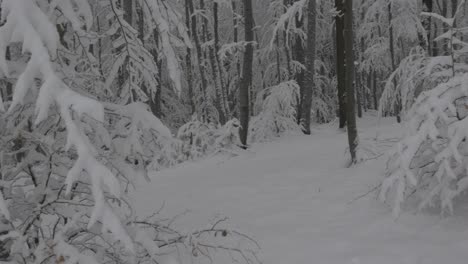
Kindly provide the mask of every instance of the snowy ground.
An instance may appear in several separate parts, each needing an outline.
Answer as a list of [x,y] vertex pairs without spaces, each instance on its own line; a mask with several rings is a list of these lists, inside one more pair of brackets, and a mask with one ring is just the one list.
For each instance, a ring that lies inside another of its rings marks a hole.
[[[159,208],[165,200],[164,215],[173,215],[188,209],[189,213],[180,219],[178,225],[190,228],[202,225],[215,215],[227,215],[238,228],[252,236],[261,244],[260,258],[264,264],[417,264],[468,263],[468,218],[461,216],[442,218],[438,215],[418,214],[406,211],[396,222],[387,206],[377,201],[374,193],[350,203],[355,198],[376,186],[381,179],[385,161],[384,157],[368,161],[353,168],[344,168],[345,162],[346,134],[329,125],[315,128],[313,136],[301,136],[284,138],[272,143],[256,146],[249,152],[228,160],[213,158],[198,162],[184,164],[176,168],[156,173],[152,177],[152,182],[140,185],[136,196],[137,212],[143,215]],[[359,123],[360,137],[363,142],[369,142],[379,133],[380,149],[385,149],[401,132],[401,128],[387,119],[378,129],[376,118],[367,118]]]

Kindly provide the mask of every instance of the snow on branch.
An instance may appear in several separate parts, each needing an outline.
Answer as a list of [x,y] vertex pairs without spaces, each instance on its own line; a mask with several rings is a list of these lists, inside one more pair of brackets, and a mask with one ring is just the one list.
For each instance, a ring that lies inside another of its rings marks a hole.
[[468,146],[466,142],[468,135],[468,119],[466,113],[466,99],[468,95],[468,73],[454,77],[447,82],[439,84],[436,88],[422,93],[408,113],[409,119],[407,125],[408,133],[396,147],[387,165],[387,177],[383,182],[380,197],[383,201],[389,199],[389,193],[392,193],[393,209],[395,217],[400,213],[402,204],[412,192],[417,192],[419,199],[419,205],[421,209],[433,205],[440,205],[441,210],[453,213],[453,200],[468,188],[468,179],[466,175],[468,160]]
[[[303,14],[302,14],[306,4],[306,0],[301,0],[294,2],[291,6],[287,7],[281,6],[286,9],[277,20],[274,24],[273,31],[270,42],[270,50],[272,50],[275,44],[275,40],[278,33],[284,30],[286,33],[286,37],[287,39],[291,31],[299,32],[304,34],[300,29],[296,28],[296,20],[300,20]],[[275,5],[273,2],[272,4],[274,7]],[[287,43],[286,41],[286,45],[288,45]]]
[[279,136],[290,133],[294,134],[301,132],[301,127],[297,124],[296,117],[296,109],[298,102],[300,88],[295,81],[288,81],[263,90],[257,96],[257,107],[260,107],[260,113],[252,119],[250,127],[250,142],[258,142],[267,141]]
[[176,91],[180,94],[182,88],[181,85],[181,77],[182,75],[176,50],[174,49],[172,39],[175,37],[171,33],[171,24],[176,25],[176,31],[181,37],[185,46],[189,48],[192,47],[190,39],[187,33],[187,29],[185,28],[184,23],[181,23],[181,19],[174,9],[169,6],[166,2],[158,0],[138,0],[139,4],[144,7],[144,13],[147,20],[147,26],[151,32],[153,29],[157,29],[158,35],[162,50],[161,53],[166,59],[170,79],[173,83]]
[[[58,106],[60,114],[68,133],[66,149],[75,148],[77,152],[78,158],[66,178],[67,192],[70,192],[73,184],[85,172],[91,180],[91,187],[94,200],[94,208],[88,225],[90,229],[98,220],[102,223],[104,230],[110,230],[117,239],[124,242],[128,250],[133,250],[131,240],[125,230],[117,223],[118,219],[107,204],[104,192],[105,187],[117,199],[120,195],[120,183],[111,171],[96,158],[96,151],[84,133],[79,129],[77,120],[86,115],[100,122],[104,122],[104,108],[98,101],[84,96],[70,89],[57,75],[48,54],[54,56],[57,50],[58,36],[55,28],[35,2],[27,0],[4,0],[2,4],[2,17],[6,17],[6,22],[0,29],[0,46],[3,50],[11,42],[22,42],[22,51],[31,55],[25,69],[21,74],[15,86],[12,101],[8,111],[10,115],[18,105],[23,103],[27,94],[34,86],[34,78],[39,78],[43,80],[42,86],[38,88],[38,96],[36,102],[36,126],[48,117],[48,111],[54,104]],[[3,73],[8,74],[8,68],[2,67]]]

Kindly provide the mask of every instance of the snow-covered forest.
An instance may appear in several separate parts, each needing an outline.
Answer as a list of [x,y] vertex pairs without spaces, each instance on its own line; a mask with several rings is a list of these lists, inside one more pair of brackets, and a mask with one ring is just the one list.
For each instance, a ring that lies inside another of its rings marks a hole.
[[295,263],[368,264],[418,264],[467,263],[468,247],[468,2],[461,0],[0,0],[0,189],[0,263],[73,264],[155,263],[159,264],[214,263],[272,264]]

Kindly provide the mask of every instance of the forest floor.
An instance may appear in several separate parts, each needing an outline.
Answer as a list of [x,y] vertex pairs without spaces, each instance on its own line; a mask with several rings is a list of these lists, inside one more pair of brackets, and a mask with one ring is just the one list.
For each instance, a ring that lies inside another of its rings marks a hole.
[[164,205],[163,215],[173,215],[189,210],[176,224],[187,229],[203,226],[215,216],[224,215],[239,229],[255,238],[261,246],[259,257],[263,264],[414,264],[468,263],[468,216],[460,214],[444,218],[437,214],[407,210],[396,220],[392,216],[389,206],[377,200],[376,191],[357,199],[377,186],[382,179],[386,160],[384,153],[396,140],[403,129],[391,119],[379,121],[373,116],[359,120],[360,139],[364,146],[373,146],[368,158],[374,158],[350,168],[345,167],[347,156],[345,152],[347,145],[346,133],[338,130],[335,124],[314,127],[312,136],[292,136],[283,138],[271,143],[257,145],[245,153],[229,159],[217,156],[196,162],[186,163],[172,169],[154,173],[151,183],[139,184],[135,198],[138,214],[146,215]]

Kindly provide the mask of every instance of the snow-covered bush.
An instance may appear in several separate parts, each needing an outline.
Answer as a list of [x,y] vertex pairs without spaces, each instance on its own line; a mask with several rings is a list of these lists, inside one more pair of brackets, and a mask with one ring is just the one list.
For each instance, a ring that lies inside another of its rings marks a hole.
[[438,85],[433,89],[421,93],[406,115],[407,134],[396,147],[387,164],[387,176],[382,185],[381,194],[381,200],[387,200],[390,194],[394,202],[393,208],[395,216],[400,213],[402,204],[409,195],[414,193],[421,209],[431,206],[439,206],[442,212],[452,213],[454,200],[468,189],[467,165],[468,161],[468,146],[466,142],[468,135],[468,124],[466,99],[468,98],[468,71],[466,65],[467,43],[462,41],[460,36],[466,33],[462,30],[453,30],[454,19],[444,19],[437,15],[426,14],[440,19],[450,27],[449,31],[438,38],[449,44],[450,51],[448,56],[428,58],[426,66],[413,72],[417,73],[423,71],[427,76],[432,75]]
[[253,118],[249,126],[250,130],[249,134],[250,138],[250,142],[260,142],[267,141],[279,136],[290,133],[300,133],[301,129],[296,120],[296,112],[300,88],[295,81],[287,81],[275,86],[265,89],[257,95],[257,106],[261,109],[258,115]]
[[437,86],[438,84],[446,82],[457,74],[466,71],[466,63],[463,57],[466,56],[466,43],[461,40],[460,35],[465,34],[464,30],[455,28],[455,19],[464,6],[464,1],[459,4],[454,18],[445,18],[437,14],[422,12],[423,16],[431,17],[440,21],[448,29],[433,40],[441,43],[447,47],[446,53],[439,56],[429,57],[424,49],[420,47],[413,48],[406,58],[402,59],[399,65],[386,81],[379,105],[379,113],[383,115],[394,111],[397,104],[404,116],[412,106],[418,96],[422,91],[429,90]]
[[112,142],[119,155],[124,155],[129,162],[139,165],[135,167],[141,171],[148,170],[158,170],[170,167],[181,162],[181,158],[179,155],[179,141],[174,138],[168,128],[152,113],[147,105],[142,103],[133,103],[125,106],[121,106],[110,104],[106,104],[106,108],[109,112],[111,128],[109,129],[112,133]]
[[[382,184],[381,198],[386,200],[388,191],[394,187],[394,214],[400,213],[402,203],[412,190],[417,192],[420,199],[420,208],[435,205],[440,205],[442,210],[453,211],[453,202],[455,198],[467,190],[468,184],[467,170],[468,158],[468,146],[466,142],[468,135],[468,119],[466,115],[466,109],[465,100],[468,96],[468,74],[453,77],[449,82],[440,84],[434,89],[422,93],[408,114],[410,118],[407,124],[408,134],[399,144],[388,162],[387,177]],[[456,106],[461,104],[461,108]]]
[[215,146],[218,152],[227,152],[235,155],[235,152],[240,150],[241,142],[240,143],[239,133],[240,123],[238,119],[233,119],[228,121],[225,125],[219,128],[215,134],[216,139],[215,140]]
[[[0,262],[19,263],[77,263],[81,264],[106,263],[160,263],[162,254],[169,254],[180,245],[185,245],[187,255],[199,252],[205,256],[219,246],[219,250],[233,253],[250,260],[255,258],[243,249],[232,245],[231,239],[240,242],[241,234],[216,225],[194,232],[180,232],[173,230],[162,220],[150,218],[143,224],[135,214],[128,193],[135,177],[143,176],[148,166],[155,169],[179,162],[176,140],[172,139],[170,131],[140,102],[122,104],[118,95],[104,91],[103,74],[97,70],[91,47],[95,43],[94,18],[99,17],[91,7],[108,1],[48,0],[1,0],[0,52],[0,75],[15,85],[10,89],[2,89],[0,103],[0,213],[6,229],[2,229],[0,240]],[[136,83],[145,84],[140,78],[151,81],[150,71],[130,67]],[[109,1],[107,7],[112,9],[118,18],[123,14],[115,1]],[[215,237],[220,231],[226,239],[222,241]],[[135,33],[130,24],[125,24],[126,30]],[[155,1],[144,1],[154,7]]]
[[322,62],[317,59],[315,64],[316,74],[316,88],[313,92],[312,105],[312,118],[318,123],[325,123],[333,121],[336,117],[336,115],[338,100],[336,90],[337,81],[336,78],[331,78],[328,74],[329,70],[327,66]]
[[415,47],[407,57],[402,60],[398,68],[392,73],[386,81],[380,100],[379,107],[379,113],[382,115],[393,113],[395,105],[401,104],[401,113],[404,115],[410,109],[419,93],[423,91],[432,88],[431,81],[431,75],[427,72],[426,68],[429,58],[428,58],[425,50],[420,47]]
[[186,160],[196,159],[205,156],[212,151],[212,149],[214,146],[216,129],[216,125],[204,123],[200,121],[194,116],[191,121],[181,126],[177,134],[177,138],[182,141],[182,147],[181,151],[184,158]]
[[[9,111],[3,116],[5,125],[2,129],[2,158],[1,163],[3,186],[3,197],[1,201],[1,213],[11,222],[12,230],[6,235],[13,240],[9,255],[10,259],[16,262],[51,261],[61,258],[82,263],[99,263],[96,259],[88,255],[90,251],[85,246],[94,243],[105,245],[102,242],[117,243],[122,250],[122,257],[136,250],[128,229],[121,223],[118,211],[119,203],[124,201],[122,178],[128,176],[110,167],[106,154],[109,135],[102,125],[105,121],[105,112],[102,104],[71,89],[62,79],[50,57],[57,54],[59,47],[59,36],[55,27],[41,7],[56,8],[41,1],[17,0],[6,0],[1,3],[3,24],[0,29],[0,52],[6,55],[6,49],[11,42],[21,42],[22,51],[29,60],[15,73],[19,75],[13,90],[12,101],[7,103]],[[62,6],[57,7],[71,21],[80,15],[68,6],[73,4],[69,1],[64,1]],[[11,62],[1,55],[0,62],[2,74],[9,76]],[[78,13],[91,9],[86,2],[80,2],[77,6]],[[98,258],[102,261],[110,259],[111,255],[104,254]],[[102,230],[104,234],[109,234],[104,240],[96,229]]]
[[239,132],[238,132],[240,124],[236,118],[229,121],[224,125],[220,127],[214,125],[201,122],[194,116],[191,121],[183,125],[178,132],[177,137],[180,141],[179,146],[180,156],[185,160],[192,160],[205,157],[208,155],[220,152],[227,152],[232,153],[238,149],[240,145],[239,136]]

